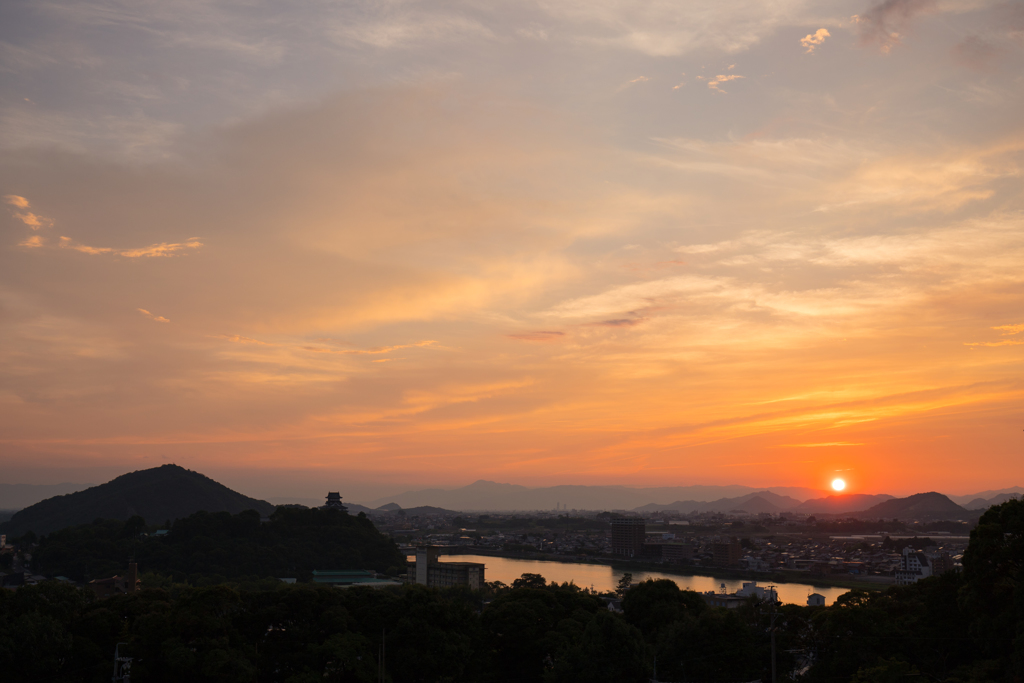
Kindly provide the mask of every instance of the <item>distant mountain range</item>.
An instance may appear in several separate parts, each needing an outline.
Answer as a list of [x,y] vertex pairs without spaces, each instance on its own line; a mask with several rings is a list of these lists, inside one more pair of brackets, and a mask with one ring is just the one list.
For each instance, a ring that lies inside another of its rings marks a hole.
[[203,475],[169,463],[160,467],[128,473],[101,485],[77,492],[49,498],[28,507],[15,514],[10,520],[0,525],[0,531],[16,537],[30,530],[40,535],[66,527],[91,522],[97,518],[125,520],[137,514],[152,524],[185,517],[199,511],[236,513],[252,509],[268,515],[276,509],[268,502],[244,496]]
[[[652,504],[659,505],[659,509],[668,509],[679,503],[697,502],[701,503],[740,498],[759,493],[763,490],[744,486],[705,486],[634,488],[622,486],[585,486],[569,485],[535,488],[481,480],[467,486],[451,490],[433,489],[411,491],[363,503],[373,509],[392,502],[406,509],[421,506],[432,506],[464,511],[510,511],[555,510],[556,506],[567,509],[588,510],[632,510]],[[772,487],[766,490],[771,494],[792,499],[795,505],[806,499],[824,496],[827,492],[803,487]]]
[[953,495],[947,496],[956,503],[969,509],[971,505],[979,500],[988,501],[1005,494],[1024,494],[1024,488],[1017,486],[994,490],[988,490],[972,494],[960,495]]
[[1011,499],[1021,497],[1020,493],[1015,492],[1011,493],[1003,493],[996,495],[991,498],[987,499],[980,497],[974,499],[962,505],[966,509],[971,510],[986,509],[991,506],[999,504]]
[[[364,505],[373,511],[389,504],[406,508],[431,506],[460,511],[525,511],[561,509],[651,512],[670,510],[682,512],[714,512],[777,513],[790,511],[805,514],[856,514],[899,517],[899,514],[881,514],[890,509],[899,509],[898,505],[876,509],[881,504],[897,499],[887,494],[831,494],[827,491],[798,487],[771,487],[763,489],[741,486],[702,486],[635,488],[620,486],[577,486],[571,485],[537,488],[480,480],[464,487],[453,489],[427,489],[407,492],[371,501]],[[1008,499],[1011,493],[1024,493],[1020,486],[965,496],[941,496],[946,503],[932,499],[922,505],[936,508],[928,514],[963,514],[967,510],[984,508]],[[915,502],[901,514],[907,516],[918,514]]]
[[66,483],[37,485],[33,484],[12,484],[0,483],[0,510],[19,510],[51,497],[59,495],[63,495],[83,490],[93,485],[91,484]]

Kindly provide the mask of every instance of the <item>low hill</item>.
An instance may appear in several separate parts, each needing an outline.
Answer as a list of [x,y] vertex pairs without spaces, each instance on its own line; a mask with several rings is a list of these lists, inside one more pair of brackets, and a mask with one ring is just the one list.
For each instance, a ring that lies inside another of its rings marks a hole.
[[458,514],[456,511],[430,506],[419,506],[417,507],[409,508],[403,510],[408,517],[421,517],[442,516]]
[[37,485],[33,484],[14,484],[0,483],[0,509],[7,510],[19,510],[51,497],[81,491],[93,485],[91,484],[66,483]]
[[203,475],[169,463],[160,467],[128,473],[101,485],[77,492],[47,499],[21,510],[0,527],[3,532],[12,536],[18,536],[28,531],[41,535],[66,527],[88,523],[96,519],[111,519],[124,521],[137,514],[152,524],[186,517],[198,511],[238,513],[250,509],[265,515],[272,513],[275,507],[269,503],[244,496]]
[[793,512],[808,514],[838,514],[865,510],[875,505],[894,499],[892,495],[882,494],[873,495],[869,494],[846,494],[842,495],[831,495],[824,498],[819,498],[806,501],[793,509]]
[[766,513],[777,513],[783,511],[781,508],[766,500],[761,496],[754,496],[745,502],[734,508],[729,512],[741,512],[753,514]]
[[959,519],[969,516],[967,510],[955,503],[946,496],[936,492],[918,493],[905,498],[896,498],[883,502],[856,514],[856,516],[872,518],[895,518],[899,519],[914,518],[926,518],[943,517],[951,519]]

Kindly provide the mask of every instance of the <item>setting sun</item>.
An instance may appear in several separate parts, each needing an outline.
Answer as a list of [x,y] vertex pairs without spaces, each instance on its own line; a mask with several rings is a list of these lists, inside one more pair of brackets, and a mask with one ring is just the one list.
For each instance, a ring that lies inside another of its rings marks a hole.
[[833,489],[836,491],[842,491],[845,489],[846,485],[845,481],[838,478],[833,480],[831,484]]

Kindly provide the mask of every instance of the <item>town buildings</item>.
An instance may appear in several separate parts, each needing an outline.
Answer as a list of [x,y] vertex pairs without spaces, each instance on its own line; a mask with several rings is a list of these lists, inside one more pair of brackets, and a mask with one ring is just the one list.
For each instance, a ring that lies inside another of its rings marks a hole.
[[116,575],[108,578],[92,580],[87,585],[93,591],[97,598],[106,598],[114,595],[131,593],[141,590],[142,581],[138,577],[137,564],[132,561],[129,565],[127,574],[124,577]]

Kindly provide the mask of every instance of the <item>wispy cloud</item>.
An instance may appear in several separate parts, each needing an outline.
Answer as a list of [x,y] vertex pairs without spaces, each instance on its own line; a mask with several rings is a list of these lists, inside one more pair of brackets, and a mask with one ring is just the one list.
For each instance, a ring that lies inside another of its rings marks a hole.
[[31,248],[40,248],[46,245],[44,238],[38,235],[31,235],[19,243],[20,246]]
[[722,84],[731,81],[745,78],[744,76],[736,74],[721,75],[721,74],[708,81],[708,88],[721,93],[726,94],[727,92],[719,86]]
[[333,349],[320,347],[306,346],[301,347],[305,350],[316,353],[321,353],[343,355],[376,355],[389,353],[396,350],[432,346],[438,343],[436,340],[426,340],[409,344],[378,347],[369,349]]
[[156,315],[147,310],[142,308],[138,308],[137,311],[146,317],[156,322],[164,323],[168,323],[171,321],[164,317]]
[[[964,345],[971,347],[993,347],[1014,346],[1024,344],[1024,339],[1001,339],[1001,340],[990,342],[965,342]],[[1000,332],[1002,336],[1015,336],[1024,332],[1024,324],[1010,324],[1006,325],[994,326],[990,329],[992,329]]]
[[[51,220],[30,211],[12,211],[12,215],[26,225],[34,230],[38,230],[45,227],[49,227],[53,224]],[[30,208],[30,203],[27,198],[17,195],[5,195],[3,199],[6,203],[19,209],[26,209]]]
[[30,204],[28,200],[24,197],[16,195],[4,195],[3,200],[8,204],[16,207],[17,208],[29,208]]

